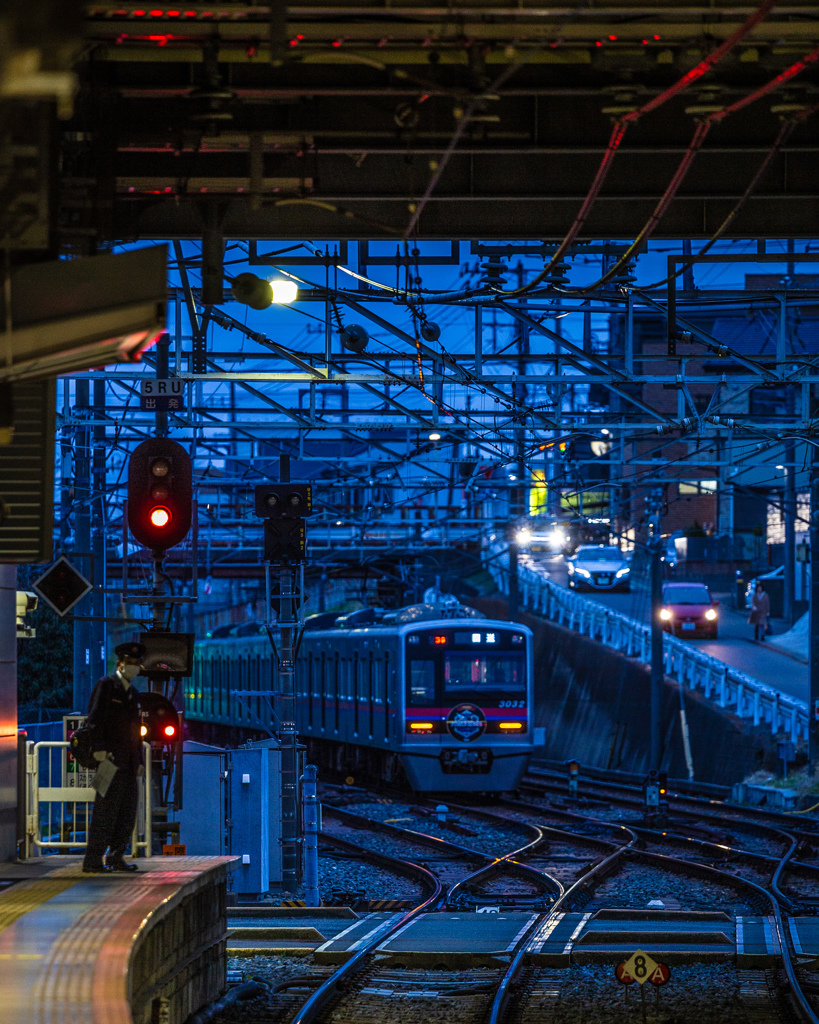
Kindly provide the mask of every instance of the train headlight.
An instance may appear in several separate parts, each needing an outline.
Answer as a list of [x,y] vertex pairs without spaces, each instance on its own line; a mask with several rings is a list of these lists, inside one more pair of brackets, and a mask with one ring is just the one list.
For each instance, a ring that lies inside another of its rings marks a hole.
[[410,730],[414,732],[420,732],[431,731],[433,728],[433,723],[429,722],[412,722],[410,725]]
[[518,721],[514,722],[510,721],[508,722],[499,722],[499,729],[502,731],[519,731],[523,729],[523,723]]
[[705,611],[705,618],[710,621],[713,621],[717,619],[717,612],[712,608]]
[[670,609],[666,608],[662,608],[660,612],[660,618],[664,621],[668,621],[672,619],[672,613]]

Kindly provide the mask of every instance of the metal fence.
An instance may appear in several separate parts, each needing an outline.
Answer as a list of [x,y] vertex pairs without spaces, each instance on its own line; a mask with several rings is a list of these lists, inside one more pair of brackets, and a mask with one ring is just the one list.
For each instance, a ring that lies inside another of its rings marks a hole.
[[[92,806],[97,793],[91,786],[93,772],[85,770],[68,758],[69,743],[65,741],[28,741],[26,745],[26,821],[25,858],[49,852],[85,849]],[[138,780],[139,788],[138,812],[132,839],[132,853],[142,850],[150,857],[151,851],[151,768],[150,745],[144,744],[145,776]]]
[[[792,742],[808,741],[808,704],[787,695],[668,634],[664,634],[664,658],[666,674],[686,688],[698,691],[714,705],[752,722],[754,726],[767,726],[774,736],[783,731]],[[542,577],[529,568],[521,566],[518,571],[518,591],[520,607],[598,641],[604,645],[646,664],[650,662],[651,639],[649,626],[599,604]],[[485,564],[501,593],[509,594],[509,569],[503,546],[486,549]]]

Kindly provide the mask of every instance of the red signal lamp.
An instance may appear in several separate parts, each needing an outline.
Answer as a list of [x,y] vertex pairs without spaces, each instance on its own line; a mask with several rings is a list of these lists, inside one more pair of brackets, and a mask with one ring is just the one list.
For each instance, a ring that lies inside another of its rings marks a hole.
[[149,518],[152,525],[157,528],[163,528],[169,525],[172,518],[170,510],[163,506],[156,506],[150,510]]
[[164,733],[166,737],[171,738],[175,737],[176,731],[176,726],[169,724],[164,727]]

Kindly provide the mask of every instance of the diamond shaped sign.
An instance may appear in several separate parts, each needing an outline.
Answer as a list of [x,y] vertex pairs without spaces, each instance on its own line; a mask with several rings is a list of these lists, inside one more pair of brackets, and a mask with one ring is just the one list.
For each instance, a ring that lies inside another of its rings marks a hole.
[[624,981],[626,974],[641,985],[645,983],[656,970],[658,966],[657,962],[648,954],[638,949],[625,963],[623,972],[624,978],[619,980]]
[[93,589],[92,585],[65,557],[61,557],[32,585],[37,594],[61,617],[65,616],[89,591]]

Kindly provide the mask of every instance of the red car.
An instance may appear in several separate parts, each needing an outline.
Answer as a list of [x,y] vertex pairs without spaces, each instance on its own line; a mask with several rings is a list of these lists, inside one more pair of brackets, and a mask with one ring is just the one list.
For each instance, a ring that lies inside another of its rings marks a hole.
[[717,607],[719,602],[713,599],[707,586],[699,583],[674,582],[663,585],[663,606],[660,613],[664,630],[682,638],[700,636],[715,640],[718,635],[718,616]]

